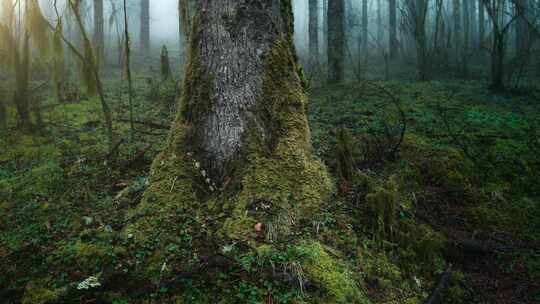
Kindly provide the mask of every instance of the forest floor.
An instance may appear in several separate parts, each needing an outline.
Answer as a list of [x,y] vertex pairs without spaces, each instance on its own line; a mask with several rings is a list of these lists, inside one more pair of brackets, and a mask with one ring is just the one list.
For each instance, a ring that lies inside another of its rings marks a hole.
[[[492,95],[481,81],[449,81],[419,82],[403,81],[355,82],[310,90],[309,116],[314,149],[333,172],[338,191],[322,221],[320,238],[347,257],[357,270],[369,297],[375,303],[422,303],[448,269],[453,274],[443,294],[443,303],[540,303],[540,88],[504,95]],[[51,96],[42,104],[44,125],[35,135],[17,132],[13,111],[6,130],[0,130],[0,297],[7,303],[77,302],[82,303],[133,303],[140,299],[162,303],[174,303],[176,289],[172,286],[140,282],[141,278],[124,279],[148,248],[127,252],[117,234],[125,225],[125,213],[139,202],[146,185],[151,161],[164,146],[178,91],[174,83],[160,83],[147,78],[138,78],[135,93],[135,140],[130,142],[126,92],[122,83],[111,80],[105,82],[115,118],[115,138],[122,141],[113,160],[108,153],[99,103],[93,98],[76,97],[60,105]],[[232,303],[257,303],[260,298],[274,299],[270,303],[298,303],[298,290],[277,296],[266,283],[241,282],[227,290]],[[67,292],[68,287],[92,277],[104,278],[94,291]],[[194,303],[205,295],[193,285],[187,292]],[[343,160],[347,159],[354,172],[347,175]],[[384,205],[383,212],[372,201]]]

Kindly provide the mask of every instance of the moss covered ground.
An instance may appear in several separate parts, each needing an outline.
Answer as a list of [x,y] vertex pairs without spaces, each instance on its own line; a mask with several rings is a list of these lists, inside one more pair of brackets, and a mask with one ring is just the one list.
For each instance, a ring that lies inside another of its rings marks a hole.
[[[174,84],[159,83],[143,77],[137,78],[135,102],[136,129],[135,142],[130,143],[126,92],[117,80],[108,79],[105,86],[115,114],[115,137],[124,139],[115,158],[107,157],[106,136],[97,99],[78,97],[60,105],[43,91],[43,128],[33,136],[17,131],[11,110],[7,128],[0,131],[0,299],[7,303],[398,303],[423,303],[445,270],[451,268],[453,275],[443,295],[443,303],[534,303],[540,300],[540,237],[539,174],[540,90],[534,87],[526,94],[493,95],[478,81],[437,81],[422,83],[406,81],[353,82],[335,86],[310,89],[307,106],[314,151],[330,169],[336,193],[305,219],[294,223],[286,216],[272,213],[261,237],[255,219],[266,210],[264,199],[273,193],[256,182],[245,189],[237,212],[247,212],[244,232],[213,225],[219,218],[205,218],[201,210],[226,203],[234,213],[235,201],[218,195],[199,208],[190,207],[191,195],[213,191],[201,176],[202,189],[190,189],[176,173],[200,175],[196,159],[186,155],[158,154],[170,145],[165,128],[172,121],[175,96],[181,93]],[[270,169],[268,156],[254,156],[248,179],[286,184],[291,197],[275,200],[291,203],[296,193],[319,194],[302,190],[285,175]],[[296,242],[247,243],[239,241],[248,233],[250,238],[270,239],[294,234]],[[153,198],[142,194],[150,187],[159,187],[159,199],[173,202],[160,209],[150,203]],[[163,178],[149,184],[150,172],[158,168]],[[247,205],[257,193],[262,197],[257,206]],[[158,221],[167,231],[154,230],[151,221]],[[133,157],[145,149],[144,157]]]

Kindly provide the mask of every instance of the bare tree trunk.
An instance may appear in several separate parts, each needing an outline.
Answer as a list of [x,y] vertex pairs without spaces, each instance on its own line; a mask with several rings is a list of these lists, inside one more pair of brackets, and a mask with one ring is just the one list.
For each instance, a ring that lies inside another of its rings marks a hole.
[[150,9],[149,0],[140,0],[141,13],[140,16],[140,39],[141,49],[144,54],[148,55],[150,51]]
[[377,37],[378,43],[382,43],[383,39],[383,33],[382,14],[382,0],[377,0],[377,22],[376,20],[377,26]]
[[529,22],[527,18],[528,17],[527,12],[528,5],[527,0],[515,0],[515,12],[517,19],[515,28],[516,30],[516,45],[517,55],[522,57],[526,55],[529,43]]
[[506,42],[505,36],[511,23],[504,23],[505,8],[503,0],[482,0],[483,5],[488,13],[490,20],[491,20],[492,30],[491,55],[491,89],[494,91],[501,92],[505,90],[505,85],[504,81],[505,73],[505,67],[504,63],[506,55]]
[[482,2],[482,0],[479,0],[478,7],[478,15],[479,13],[478,24],[479,29],[478,36],[478,49],[480,49],[482,54],[483,53],[482,48],[484,47],[485,31],[485,25],[486,21],[485,14],[485,8]]
[[492,60],[491,64],[492,76],[492,80],[491,89],[501,92],[505,90],[504,80],[505,74],[504,68],[505,52],[505,46],[504,35],[498,32],[494,32],[494,35],[492,51]]
[[130,143],[133,147],[134,141],[134,121],[133,102],[132,98],[133,98],[132,82],[131,65],[131,56],[130,39],[128,23],[127,0],[123,0],[124,24],[124,36],[125,34],[124,44],[126,60],[126,71],[128,83],[128,94],[129,110],[130,132]]
[[361,52],[364,58],[368,57],[367,56],[369,42],[368,27],[368,2],[367,0],[363,0],[362,3],[362,47]]
[[470,46],[473,50],[475,48],[475,44],[478,39],[478,29],[477,24],[478,26],[478,12],[477,14],[478,8],[478,2],[475,0],[471,0],[471,10],[469,14],[470,18],[471,42]]
[[319,27],[318,23],[319,15],[319,11],[318,0],[309,0],[309,57],[309,68],[311,73],[313,73],[315,68],[319,65]]
[[397,31],[397,7],[396,0],[389,0],[389,28],[390,26],[389,33],[389,51],[390,59],[394,61],[397,57],[398,52]]
[[328,27],[327,45],[328,59],[328,83],[338,83],[344,81],[344,46],[345,42],[344,21],[344,0],[328,0],[328,13],[327,17]]
[[30,67],[31,63],[30,54],[30,37],[28,32],[24,31],[22,42],[22,47],[20,51],[23,54],[19,54],[19,50],[15,48],[14,68],[15,72],[16,88],[14,95],[14,100],[19,118],[19,127],[26,132],[31,132],[34,130],[34,126],[31,121],[31,104],[29,99],[30,73]]
[[6,97],[0,94],[1,99],[0,102],[0,128],[5,128],[7,125],[7,108],[5,103]]
[[321,23],[322,21],[322,45],[321,52],[322,58],[326,58],[325,60],[327,59],[328,53],[328,19],[327,21],[328,13],[328,1],[330,0],[321,0],[323,4],[322,18]]
[[462,66],[461,67],[462,57],[462,39],[461,16],[461,7],[460,0],[453,0],[453,18],[452,16],[454,26],[453,30],[454,42],[455,54],[455,58],[457,70],[461,70]]
[[424,81],[428,80],[428,56],[427,47],[426,26],[426,22],[429,4],[429,0],[407,0],[405,3],[409,18],[411,18],[410,23],[413,27],[413,35],[415,44],[416,52],[417,68],[418,78],[420,81]]
[[93,42],[96,53],[98,64],[102,66],[106,62],[105,55],[105,51],[104,28],[104,19],[103,0],[94,0],[93,4],[94,12],[94,36]]
[[471,43],[470,36],[471,38],[470,31],[470,1],[466,0],[462,4],[463,14],[463,38],[462,61],[461,63],[462,67],[462,76],[467,77],[469,73],[468,70],[468,64],[469,52]]

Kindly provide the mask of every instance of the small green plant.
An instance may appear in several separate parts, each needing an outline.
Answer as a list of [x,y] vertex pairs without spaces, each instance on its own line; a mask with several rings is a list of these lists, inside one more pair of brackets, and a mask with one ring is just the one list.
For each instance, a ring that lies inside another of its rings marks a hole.
[[351,182],[354,171],[354,157],[353,159],[354,147],[353,138],[351,133],[349,129],[345,128],[340,128],[337,130],[336,137],[337,141],[336,146],[337,170],[338,175],[341,183],[347,184]]

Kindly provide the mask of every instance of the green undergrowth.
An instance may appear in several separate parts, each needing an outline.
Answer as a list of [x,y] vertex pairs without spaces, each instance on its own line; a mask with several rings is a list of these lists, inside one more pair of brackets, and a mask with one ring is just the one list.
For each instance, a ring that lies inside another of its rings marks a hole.
[[[493,96],[475,82],[411,82],[379,82],[400,98],[400,104],[407,117],[407,131],[396,155],[389,155],[387,147],[399,141],[400,117],[393,102],[358,83],[312,90],[309,100],[294,106],[307,108],[311,128],[293,136],[313,138],[313,149],[307,154],[295,154],[286,137],[273,155],[253,147],[241,179],[228,181],[207,181],[196,152],[187,150],[182,134],[190,129],[181,123],[173,126],[178,138],[137,133],[135,145],[122,144],[117,159],[126,160],[147,143],[154,144],[140,165],[128,168],[103,158],[108,152],[98,103],[93,99],[51,106],[43,112],[46,126],[40,134],[28,135],[16,132],[12,116],[0,139],[0,297],[10,303],[213,303],[219,293],[221,303],[423,303],[450,262],[446,253],[455,236],[514,245],[518,249],[497,256],[506,275],[519,282],[539,280],[538,253],[526,244],[538,244],[540,210],[538,206],[538,156],[534,134],[538,134],[538,106],[527,96]],[[158,85],[145,80],[136,85],[137,120],[168,123],[173,84]],[[456,270],[444,297],[445,303],[474,303],[473,275],[453,264]],[[127,138],[129,124],[118,120],[127,118],[125,92],[115,92],[118,82],[107,81],[116,115],[116,137]],[[299,121],[282,121],[275,131],[280,131]],[[269,111],[288,111],[278,100]],[[332,171],[332,178],[322,173],[325,165]],[[324,164],[312,160],[323,158]]]

